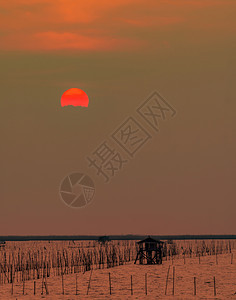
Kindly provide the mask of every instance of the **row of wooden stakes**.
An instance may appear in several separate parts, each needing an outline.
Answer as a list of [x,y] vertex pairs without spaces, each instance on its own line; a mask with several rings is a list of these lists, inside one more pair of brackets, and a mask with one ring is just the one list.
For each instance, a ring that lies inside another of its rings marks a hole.
[[[42,278],[41,294],[42,296],[45,292],[47,294],[45,295],[49,295],[49,290],[46,277]],[[173,265],[172,282],[172,295],[175,295],[175,268]],[[168,285],[170,272],[170,268],[171,266],[169,265],[167,273],[166,280],[165,290],[164,294],[167,295]],[[197,280],[195,276],[193,279],[193,295],[197,295]],[[88,296],[91,285],[92,273],[93,275],[93,269],[91,269],[86,295],[87,294]],[[111,275],[109,271],[108,275],[109,287],[109,294],[112,295],[112,284]],[[147,273],[145,273],[145,291],[144,291],[147,296],[148,293],[148,280]],[[133,285],[133,277],[131,274],[130,281],[130,292],[132,296],[134,294]],[[64,277],[62,273],[61,277],[62,291],[63,296],[65,294],[64,283]],[[215,297],[216,295],[216,280],[214,276],[213,278],[213,293]],[[78,275],[76,274],[75,290],[75,294],[78,295]],[[25,295],[25,281],[23,281],[22,284],[22,294]],[[33,287],[34,295],[36,295],[36,281],[33,281]],[[14,282],[12,282],[11,294],[13,295],[14,293]]]

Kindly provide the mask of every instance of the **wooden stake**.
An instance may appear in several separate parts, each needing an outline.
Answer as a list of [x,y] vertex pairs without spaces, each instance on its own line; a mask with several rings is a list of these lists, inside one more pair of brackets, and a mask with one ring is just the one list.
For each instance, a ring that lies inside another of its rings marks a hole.
[[44,283],[44,284],[47,296],[49,293],[48,288],[46,280],[46,277]]
[[213,279],[214,283],[214,296],[216,296],[216,288],[215,275]]
[[22,271],[22,275],[23,287],[23,291],[22,292],[24,296],[25,293],[25,284],[24,277],[24,273]]
[[62,280],[62,293],[64,296],[64,282],[63,273],[61,274]]
[[194,294],[196,297],[196,277],[194,277]]
[[36,295],[36,281],[34,281],[34,295]]
[[132,278],[132,274],[131,276],[131,295],[133,295],[133,287]]
[[110,296],[112,294],[111,283],[111,276],[109,271],[109,284],[110,292]]
[[233,264],[233,253],[231,253],[231,264]]
[[14,284],[14,280],[13,271],[13,267],[11,264],[11,282],[12,284],[11,293],[13,296]]
[[93,269],[91,269],[89,281],[87,291],[87,295],[88,295],[90,287],[91,282],[92,274]]
[[173,282],[172,295],[174,295],[175,287],[175,267],[173,267]]
[[12,280],[12,286],[11,291],[11,295],[13,295],[14,285],[14,280]]
[[216,265],[218,265],[218,257],[216,252]]
[[168,282],[170,267],[170,265],[169,265],[167,273],[166,281],[165,294],[166,296],[167,292]]
[[145,273],[145,292],[147,296],[147,273]]

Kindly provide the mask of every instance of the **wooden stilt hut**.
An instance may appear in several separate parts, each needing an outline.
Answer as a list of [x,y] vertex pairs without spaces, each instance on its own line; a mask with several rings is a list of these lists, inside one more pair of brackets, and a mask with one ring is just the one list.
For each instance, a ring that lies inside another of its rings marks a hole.
[[163,248],[163,246],[164,242],[154,239],[149,236],[145,239],[138,242],[139,249],[134,263],[136,264],[136,263],[139,259],[139,264],[162,264]]

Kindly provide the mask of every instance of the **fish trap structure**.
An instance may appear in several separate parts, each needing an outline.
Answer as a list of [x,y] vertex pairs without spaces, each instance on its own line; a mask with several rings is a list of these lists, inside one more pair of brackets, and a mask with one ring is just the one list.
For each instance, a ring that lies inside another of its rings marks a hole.
[[6,242],[4,241],[0,241],[0,250],[3,249],[5,249]]
[[110,241],[110,237],[108,236],[101,236],[98,238],[98,242],[101,243],[105,244],[105,243]]
[[154,239],[149,236],[149,237],[145,239],[138,242],[137,243],[139,247],[137,255],[134,263],[135,265],[138,260],[140,264],[162,264],[163,250],[163,246],[164,242]]

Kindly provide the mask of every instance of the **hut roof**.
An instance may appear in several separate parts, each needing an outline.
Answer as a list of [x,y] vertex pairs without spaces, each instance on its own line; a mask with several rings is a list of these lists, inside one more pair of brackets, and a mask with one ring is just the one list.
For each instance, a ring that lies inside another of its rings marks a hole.
[[147,238],[136,243],[139,243],[137,244],[146,243],[155,243],[161,244],[165,243],[159,240],[154,239],[149,236]]

